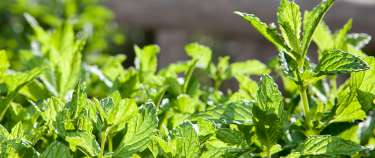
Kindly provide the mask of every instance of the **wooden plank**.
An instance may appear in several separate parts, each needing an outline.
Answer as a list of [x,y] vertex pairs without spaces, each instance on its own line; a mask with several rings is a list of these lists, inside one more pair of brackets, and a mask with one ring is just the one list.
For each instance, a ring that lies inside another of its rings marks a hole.
[[[220,35],[224,38],[260,38],[260,35],[252,28],[232,12],[237,10],[255,14],[267,22],[275,21],[275,13],[280,0],[111,0],[106,2],[108,6],[112,8],[116,14],[119,21],[125,25],[130,25],[141,28],[158,30],[159,29],[180,29],[190,31],[204,32],[210,34]],[[328,14],[326,20],[330,26],[337,29],[342,25],[350,18],[354,18],[353,32],[365,32],[375,37],[375,6],[373,2],[369,0],[361,0],[357,4],[355,0],[350,0],[342,1],[337,1]],[[313,7],[318,1],[297,0],[303,9],[308,9]],[[373,48],[375,48],[375,40],[372,41]]]

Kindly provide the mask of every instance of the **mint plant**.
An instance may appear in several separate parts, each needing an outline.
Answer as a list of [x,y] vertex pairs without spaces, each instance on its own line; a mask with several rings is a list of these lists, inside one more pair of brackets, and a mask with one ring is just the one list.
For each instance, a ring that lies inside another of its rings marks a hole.
[[[158,66],[158,54],[163,52],[157,45],[133,46],[136,53],[135,67],[123,68],[121,63],[127,58],[123,55],[111,56],[101,56],[94,65],[81,56],[86,39],[77,36],[69,22],[52,30],[44,30],[31,15],[25,14],[26,18],[34,30],[34,48],[20,51],[22,62],[14,62],[7,51],[0,51],[0,157],[40,157],[44,158],[57,157],[65,158],[78,157],[197,157],[291,157],[374,157],[375,101],[375,58],[368,56],[360,50],[372,38],[364,33],[349,33],[352,23],[351,19],[339,30],[333,33],[323,21],[324,15],[333,4],[333,0],[322,1],[319,5],[310,11],[306,11],[303,18],[298,5],[294,1],[282,0],[276,16],[278,25],[267,25],[254,15],[240,12],[236,12],[276,46],[278,53],[268,64],[252,59],[243,61],[231,62],[229,56],[221,57],[215,62],[211,48],[197,43],[189,43],[184,48],[189,60],[179,61],[162,68]],[[238,89],[224,89],[222,85],[226,80],[235,80],[238,84]],[[315,43],[317,47],[317,63],[312,62],[313,51],[310,47],[311,43]],[[337,82],[341,75],[347,75],[343,82]]]
[[[313,127],[308,96],[307,95],[307,90],[308,86],[322,79],[322,77],[327,76],[341,74],[345,74],[353,72],[362,71],[369,69],[368,64],[358,57],[339,49],[345,39],[347,27],[345,27],[338,34],[335,41],[335,47],[321,48],[327,50],[322,50],[319,62],[314,68],[308,60],[309,47],[315,32],[329,8],[333,5],[334,0],[330,0],[324,1],[310,11],[305,11],[303,21],[299,7],[294,1],[282,0],[277,13],[277,19],[279,30],[273,26],[268,26],[253,15],[239,12],[235,12],[252,25],[264,36],[275,45],[280,53],[280,60],[283,69],[288,77],[294,81],[298,85],[303,107],[305,118],[306,127],[309,128]],[[317,36],[317,40],[321,47],[324,46]],[[331,43],[331,41],[324,41],[327,43]]]

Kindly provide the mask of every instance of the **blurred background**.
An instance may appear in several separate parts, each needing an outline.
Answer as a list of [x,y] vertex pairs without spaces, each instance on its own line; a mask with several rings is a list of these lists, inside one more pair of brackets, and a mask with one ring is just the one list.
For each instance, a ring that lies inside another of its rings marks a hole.
[[[24,12],[32,15],[45,28],[55,28],[67,22],[74,23],[74,27],[78,34],[89,37],[84,51],[86,59],[97,54],[124,54],[128,57],[123,65],[131,66],[134,58],[133,45],[142,46],[155,43],[161,46],[159,61],[159,66],[164,66],[172,62],[186,58],[183,48],[185,44],[195,41],[210,46],[213,50],[215,56],[231,55],[233,62],[250,58],[256,58],[265,62],[276,53],[274,48],[249,25],[244,22],[232,12],[236,10],[255,14],[268,23],[275,21],[276,11],[280,0],[103,0],[0,0],[0,48],[15,51],[31,48],[30,37],[33,33],[24,17]],[[351,32],[366,33],[375,37],[375,0],[337,0],[325,19],[333,31],[342,27],[348,19],[353,18],[353,28]],[[316,0],[295,0],[301,5],[302,9],[310,9],[320,1]],[[375,54],[375,42],[374,39],[364,50],[369,54]],[[12,57],[17,59],[17,53]]]

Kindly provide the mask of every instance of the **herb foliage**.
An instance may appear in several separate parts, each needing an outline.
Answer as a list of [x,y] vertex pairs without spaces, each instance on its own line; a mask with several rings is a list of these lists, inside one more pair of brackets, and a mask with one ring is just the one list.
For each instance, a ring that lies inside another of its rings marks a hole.
[[[82,157],[259,157],[375,157],[374,121],[375,87],[375,59],[368,56],[360,50],[371,38],[365,34],[350,34],[351,20],[334,34],[322,20],[325,14],[333,4],[335,0],[325,0],[313,9],[302,14],[298,5],[294,1],[282,0],[277,13],[277,25],[267,25],[254,15],[240,12],[235,12],[262,34],[267,39],[276,46],[279,53],[269,65],[253,59],[231,63],[229,57],[220,57],[217,63],[213,62],[211,49],[198,43],[187,44],[185,50],[190,59],[185,61],[180,61],[163,68],[158,68],[157,59],[160,49],[157,45],[134,47],[136,53],[135,66],[125,69],[120,64],[127,58],[123,56],[111,57],[97,65],[90,65],[82,57],[82,51],[85,46],[85,40],[75,36],[73,27],[68,23],[51,31],[44,30],[31,15],[24,15],[35,32],[34,36],[40,47],[37,49],[27,50],[22,60],[22,69],[15,69],[6,51],[0,51],[0,157],[57,157],[61,158]],[[223,81],[235,79],[239,86],[238,90],[222,90]],[[308,58],[312,56],[310,46],[313,41],[318,47],[318,62],[314,63]],[[337,77],[345,73],[348,77],[341,85],[337,84]],[[282,92],[274,80],[281,80]]]

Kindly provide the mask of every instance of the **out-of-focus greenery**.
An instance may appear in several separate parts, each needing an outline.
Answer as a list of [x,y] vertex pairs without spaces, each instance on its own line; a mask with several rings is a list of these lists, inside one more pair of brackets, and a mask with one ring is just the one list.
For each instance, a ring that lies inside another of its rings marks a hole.
[[30,47],[30,35],[32,34],[32,30],[30,26],[26,21],[23,15],[26,13],[32,15],[42,27],[49,29],[61,27],[66,22],[72,23],[76,32],[87,39],[87,43],[85,48],[84,53],[113,52],[119,50],[119,46],[123,44],[125,40],[124,36],[117,25],[114,21],[114,15],[110,9],[103,5],[103,0],[1,0],[0,5],[0,28],[1,32],[0,41],[0,49],[12,50],[15,52],[21,49],[28,48]]

